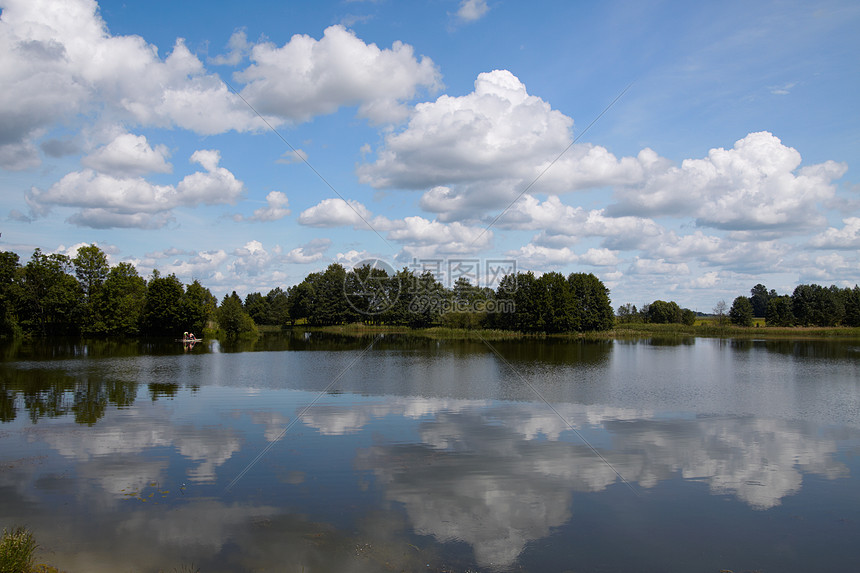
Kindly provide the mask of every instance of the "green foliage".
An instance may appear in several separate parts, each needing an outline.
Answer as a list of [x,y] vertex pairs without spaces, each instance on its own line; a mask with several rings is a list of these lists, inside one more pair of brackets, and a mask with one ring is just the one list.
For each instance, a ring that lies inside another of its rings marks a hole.
[[753,325],[753,305],[748,297],[743,296],[739,296],[734,300],[729,313],[729,317],[732,324],[737,326],[750,327]]
[[616,314],[618,322],[622,324],[626,324],[640,322],[643,320],[642,315],[638,310],[636,306],[630,303],[628,303],[619,306]]
[[122,262],[110,269],[97,298],[97,311],[100,321],[92,325],[92,333],[101,333],[114,336],[133,336],[138,334],[145,304],[147,287],[146,283],[131,263]]
[[766,316],[766,325],[770,327],[791,327],[795,325],[795,318],[792,309],[792,301],[790,296],[778,296],[769,298]]
[[16,302],[22,298],[18,281],[21,270],[18,254],[9,251],[0,253],[0,336],[19,336],[22,331],[18,321]]
[[655,300],[644,309],[644,318],[646,323],[659,324],[681,323],[681,308],[676,302],[672,301],[667,302],[660,300]]
[[855,285],[854,289],[843,289],[842,294],[842,298],[845,314],[843,324],[847,326],[856,327],[860,326],[860,286]]
[[309,281],[310,275],[303,282],[288,289],[288,311],[291,322],[308,318],[315,303],[316,299],[312,281]]
[[199,333],[203,331],[209,321],[213,316],[215,312],[217,304],[217,299],[208,289],[204,287],[195,279],[187,288],[182,298],[180,306],[180,315],[179,319],[181,328],[176,330],[194,332]]
[[145,301],[141,321],[141,329],[144,334],[163,336],[170,335],[177,335],[187,329],[183,329],[182,312],[181,305],[184,293],[184,288],[182,284],[174,274],[162,278],[156,269],[147,285]]
[[757,318],[762,318],[766,316],[768,303],[771,299],[778,296],[775,290],[768,291],[766,287],[762,284],[756,284],[751,290],[749,300],[753,309],[753,316]]
[[32,533],[24,527],[18,527],[10,532],[4,528],[2,538],[0,542],[0,573],[28,573],[32,570],[37,544]]
[[242,302],[234,290],[231,295],[226,295],[216,313],[217,320],[220,327],[226,334],[228,338],[247,337],[256,337],[259,333],[255,323],[244,309]]
[[834,326],[841,323],[845,315],[844,303],[837,287],[833,286],[829,288],[813,284],[811,285],[800,285],[796,287],[791,297],[792,303],[792,310],[797,326]]
[[572,273],[567,278],[570,288],[570,295],[578,304],[578,311],[580,315],[577,331],[586,332],[607,330],[611,328],[614,322],[609,290],[594,274]]
[[261,323],[271,325],[286,326],[290,319],[288,294],[279,287],[269,291],[266,296],[268,311],[266,319]]
[[82,296],[81,288],[76,279],[69,274],[72,267],[71,261],[67,256],[60,254],[45,255],[37,247],[23,271],[23,282],[19,304],[22,326],[35,333],[43,335],[70,334],[78,329],[77,312]]

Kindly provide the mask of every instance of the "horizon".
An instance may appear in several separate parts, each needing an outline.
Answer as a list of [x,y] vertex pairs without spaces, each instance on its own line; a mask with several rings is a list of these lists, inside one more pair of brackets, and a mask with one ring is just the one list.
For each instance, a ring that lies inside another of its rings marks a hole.
[[197,279],[217,297],[291,287],[336,261],[349,270],[362,259],[381,259],[395,268],[469,262],[484,270],[493,261],[513,261],[518,272],[594,273],[610,290],[613,307],[664,300],[704,313],[760,284],[787,295],[800,283],[853,287],[860,282],[859,116],[851,94],[858,92],[860,7],[850,2],[703,5],[604,3],[598,5],[549,2],[529,6],[483,0],[409,3],[369,2],[275,3],[213,7],[205,3],[0,0],[0,75],[8,89],[0,98],[0,211],[4,216],[0,247],[27,262],[35,249],[74,256],[77,248],[96,243],[112,264],[131,262],[146,279],[155,268],[188,284]]

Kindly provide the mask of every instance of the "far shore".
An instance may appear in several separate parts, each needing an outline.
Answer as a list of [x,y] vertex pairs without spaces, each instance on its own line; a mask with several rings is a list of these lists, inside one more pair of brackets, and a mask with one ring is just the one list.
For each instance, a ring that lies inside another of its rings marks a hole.
[[652,324],[640,323],[618,324],[610,330],[594,332],[552,334],[532,333],[493,329],[472,329],[441,327],[413,328],[404,326],[370,325],[359,323],[315,327],[298,325],[292,328],[306,331],[358,336],[377,334],[400,334],[438,339],[490,340],[543,339],[572,339],[595,340],[670,337],[734,338],[751,339],[811,339],[834,338],[845,339],[860,338],[860,328],[852,327],[769,327],[761,325],[750,327],[741,327],[728,324],[720,325],[717,321],[705,318],[693,325],[671,324]]

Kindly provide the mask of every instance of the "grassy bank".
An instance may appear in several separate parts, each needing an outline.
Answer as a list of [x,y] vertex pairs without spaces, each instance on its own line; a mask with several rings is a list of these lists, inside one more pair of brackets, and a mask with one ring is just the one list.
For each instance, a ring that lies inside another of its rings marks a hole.
[[360,323],[320,327],[298,327],[304,330],[358,336],[378,334],[404,334],[435,339],[468,340],[505,340],[547,338],[596,339],[693,336],[704,337],[793,339],[816,338],[860,338],[860,328],[838,327],[768,327],[764,326],[740,327],[727,324],[720,325],[716,320],[703,319],[693,325],[671,324],[650,324],[642,323],[618,324],[612,329],[600,332],[570,333],[548,335],[541,333],[529,333],[492,329],[463,329],[443,327],[413,328],[402,326],[368,325]]
[[443,327],[414,328],[403,326],[367,325],[360,323],[328,326],[318,327],[296,327],[306,331],[334,333],[336,334],[362,336],[378,334],[401,334],[438,339],[467,340],[495,340],[529,338],[542,337],[542,334],[525,334],[520,332],[494,329],[463,329]]

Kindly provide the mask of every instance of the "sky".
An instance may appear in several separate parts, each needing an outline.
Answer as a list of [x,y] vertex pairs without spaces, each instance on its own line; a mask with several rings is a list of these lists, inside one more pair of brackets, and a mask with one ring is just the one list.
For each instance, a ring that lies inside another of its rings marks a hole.
[[349,268],[375,258],[397,268],[434,271],[446,285],[462,275],[482,286],[493,286],[501,270],[593,273],[609,287],[613,305],[668,300],[704,313],[761,283],[783,295],[806,283],[854,287],[860,280],[860,4],[850,1],[609,2],[481,0],[262,2],[31,0],[0,0],[0,248],[28,260],[36,248],[73,256],[81,245],[97,244],[113,264],[130,261],[143,276],[175,273],[185,284],[197,279],[219,297],[288,287],[335,262]]

